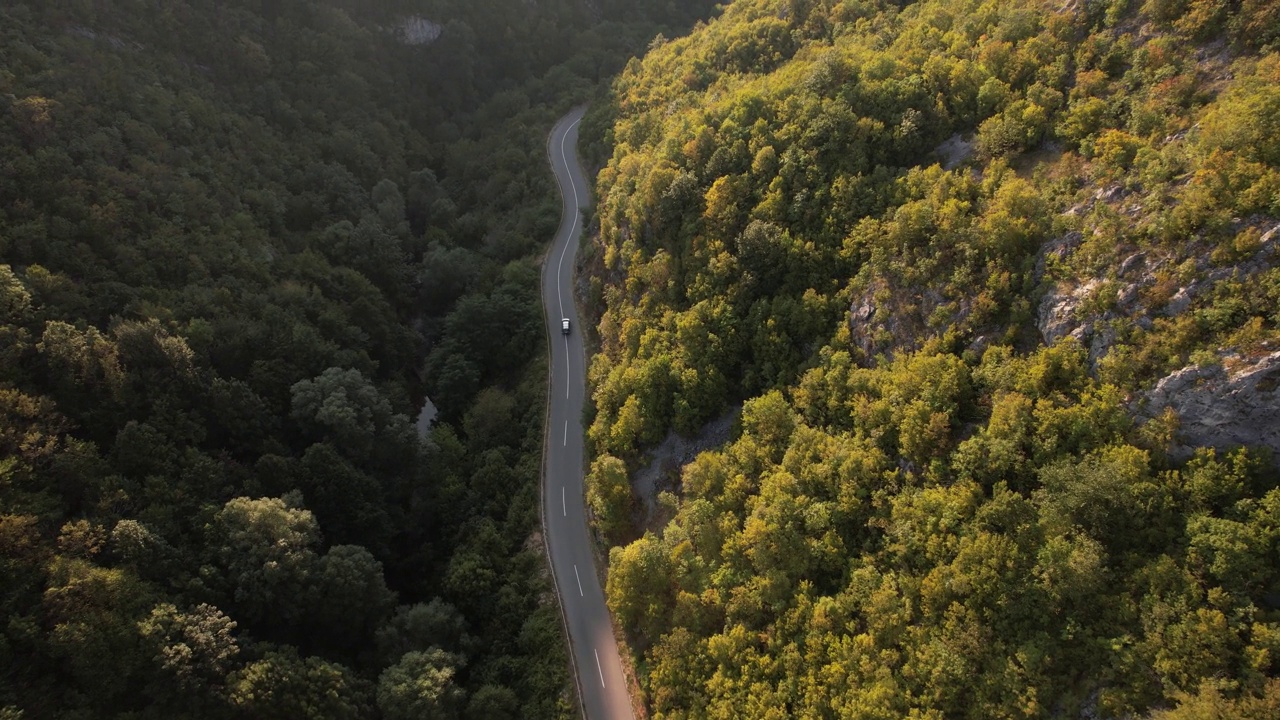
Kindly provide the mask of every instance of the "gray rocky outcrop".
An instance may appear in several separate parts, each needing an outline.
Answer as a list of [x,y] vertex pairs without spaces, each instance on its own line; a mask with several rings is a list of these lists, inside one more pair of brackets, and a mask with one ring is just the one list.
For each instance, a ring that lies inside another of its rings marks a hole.
[[972,157],[974,150],[974,144],[972,139],[968,140],[958,133],[950,137],[938,146],[935,151],[941,160],[942,167],[946,170],[951,170],[957,167]]
[[946,312],[951,324],[965,325],[972,311],[971,298],[949,298],[936,288],[928,288],[907,290],[884,279],[876,279],[868,288],[854,296],[848,314],[851,342],[868,361],[880,354],[891,359],[895,354],[916,351],[927,339],[938,334],[938,328],[930,325],[930,318],[940,310]]
[[1037,255],[1034,276],[1035,281],[1039,282],[1044,278],[1050,258],[1060,262],[1065,259],[1076,250],[1083,240],[1083,234],[1077,231],[1073,231],[1051,239],[1042,245]]
[[1054,288],[1044,296],[1039,306],[1037,316],[1037,326],[1046,344],[1052,344],[1063,338],[1070,336],[1084,342],[1088,329],[1085,322],[1081,321],[1079,308],[1082,303],[1087,300],[1100,283],[1094,278],[1073,289]]
[[1163,378],[1140,401],[1139,414],[1149,418],[1157,417],[1167,408],[1173,408],[1180,420],[1178,439],[1183,455],[1192,446],[1208,446],[1222,448],[1240,445],[1266,447],[1280,453],[1280,361],[1280,352],[1274,352],[1259,358],[1246,359],[1235,356],[1227,357],[1222,364],[1186,367]]
[[424,45],[429,45],[439,38],[443,31],[443,26],[422,16],[411,16],[402,19],[396,29],[398,37],[403,44],[415,46]]
[[664,491],[678,491],[681,468],[693,460],[699,453],[721,447],[731,439],[733,423],[742,408],[734,407],[718,417],[705,424],[693,438],[684,438],[672,429],[661,443],[646,454],[645,465],[632,474],[631,483],[635,496],[641,500],[642,527],[653,530],[660,530],[661,524],[655,526],[654,522],[658,517],[658,495]]
[[[1192,311],[1199,299],[1220,283],[1229,280],[1245,280],[1272,267],[1280,237],[1280,223],[1269,226],[1254,225],[1260,232],[1257,247],[1249,257],[1227,265],[1214,265],[1209,247],[1202,246],[1188,247],[1191,256],[1171,256],[1158,251],[1133,249],[1119,261],[1115,273],[1107,277],[1077,278],[1050,284],[1037,309],[1036,324],[1046,345],[1071,336],[1089,350],[1091,367],[1107,354],[1118,339],[1117,329],[1127,327],[1151,328],[1155,317],[1173,317]],[[1048,280],[1054,275],[1047,270],[1053,262],[1067,260],[1083,240],[1079,233],[1069,233],[1044,243],[1037,258],[1035,277],[1039,283]],[[1181,281],[1174,289],[1161,300],[1152,300],[1153,289],[1172,271]],[[1094,201],[1109,201],[1120,195],[1120,191],[1113,188],[1095,194]],[[1095,302],[1089,302],[1095,294],[1101,294]]]

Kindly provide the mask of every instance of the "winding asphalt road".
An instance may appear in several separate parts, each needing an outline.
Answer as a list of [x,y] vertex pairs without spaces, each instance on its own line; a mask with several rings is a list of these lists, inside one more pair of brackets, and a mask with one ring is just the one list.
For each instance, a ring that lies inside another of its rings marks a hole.
[[[633,718],[628,690],[603,593],[596,572],[586,520],[583,469],[584,462],[582,413],[585,391],[585,355],[572,285],[575,259],[582,227],[581,210],[590,198],[576,151],[578,128],[585,110],[581,107],[562,118],[551,132],[548,147],[550,161],[562,194],[562,221],[543,269],[542,291],[551,349],[549,415],[545,443],[542,515],[546,542],[569,639],[579,697],[588,720],[628,720]],[[561,333],[561,318],[570,318],[572,331],[568,336]]]

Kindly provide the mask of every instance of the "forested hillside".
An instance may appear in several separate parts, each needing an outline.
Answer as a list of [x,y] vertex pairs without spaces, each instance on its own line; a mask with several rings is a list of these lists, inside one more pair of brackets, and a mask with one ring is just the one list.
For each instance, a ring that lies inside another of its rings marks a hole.
[[[653,44],[644,59],[632,61],[584,125],[610,153],[599,176],[599,233],[589,293],[600,306],[600,351],[591,364],[594,464],[588,487],[606,534],[624,544],[611,552],[607,598],[629,636],[655,718],[788,718],[1280,717],[1280,489],[1271,451],[1280,448],[1280,270],[1275,266],[1280,224],[1280,4],[1267,0],[1149,0],[1141,2],[739,0],[687,37]],[[675,516],[657,532],[629,534],[620,469],[673,430],[688,434],[744,400],[734,441],[684,466],[678,495],[662,501]]]
[[[536,258],[560,219],[544,148],[552,121],[659,30],[687,23],[710,3],[632,3],[301,0],[18,2],[0,6],[0,718],[548,718],[573,712],[563,641],[537,535],[537,492],[545,383]],[[411,420],[426,393],[442,411],[431,436],[420,438]],[[411,37],[403,28],[415,16],[426,37]]]

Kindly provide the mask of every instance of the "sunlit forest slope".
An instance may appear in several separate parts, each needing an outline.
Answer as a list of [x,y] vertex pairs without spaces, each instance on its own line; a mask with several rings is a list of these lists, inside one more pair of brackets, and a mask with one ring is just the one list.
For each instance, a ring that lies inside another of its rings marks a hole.
[[[1054,717],[1269,718],[1280,716],[1280,498],[1271,451],[1280,449],[1280,53],[1280,5],[1272,0],[959,1],[738,0],[687,37],[654,43],[645,57],[631,62],[586,123],[602,156],[591,299],[598,304],[600,351],[591,364],[593,469],[588,488],[601,530],[613,541],[607,598],[630,639],[654,718],[1050,718]],[[658,499],[658,526],[633,529],[624,472],[671,430],[689,434],[741,403],[733,440],[682,467],[677,492]]]
[[[545,158],[545,135],[556,118],[660,29],[685,25],[711,4],[380,0],[109,0],[0,3],[0,718],[389,718],[551,718],[574,708],[559,622],[537,537],[537,492],[545,383],[536,257],[558,224],[559,204]],[[428,393],[441,411],[433,431],[421,439],[411,419]]]

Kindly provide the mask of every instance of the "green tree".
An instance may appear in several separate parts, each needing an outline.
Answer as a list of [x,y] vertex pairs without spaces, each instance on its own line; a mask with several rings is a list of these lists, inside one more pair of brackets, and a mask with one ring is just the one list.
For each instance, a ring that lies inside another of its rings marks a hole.
[[[29,323],[32,318],[32,298],[24,284],[17,276],[9,265],[0,265],[0,348],[0,366],[4,367],[4,376],[8,377],[17,371],[22,353],[30,344],[30,331],[23,326]],[[0,239],[0,249],[4,245]]]
[[313,379],[300,381],[292,387],[291,415],[311,432],[328,436],[341,446],[367,452],[378,434],[399,418],[393,414],[390,404],[361,372],[353,369],[329,368]]
[[1134,448],[1122,446],[1101,451],[1076,461],[1062,461],[1043,468],[1040,473],[1043,488],[1036,494],[1051,527],[1065,529],[1075,526],[1106,546],[1110,554],[1138,547],[1162,547],[1171,529],[1166,521],[1173,504],[1167,490],[1152,479],[1146,454]]
[[659,539],[651,534],[646,535],[626,546],[613,548],[610,552],[610,570],[606,590],[609,607],[624,627],[629,627],[646,646],[656,641],[668,626],[670,609],[674,599],[674,589],[667,550]]
[[0,265],[0,320],[7,324],[24,323],[30,319],[32,307],[32,297],[21,280],[13,271],[10,265]]
[[1219,682],[1209,680],[1201,684],[1194,693],[1178,694],[1176,707],[1155,711],[1152,715],[1152,720],[1215,720],[1219,718],[1231,718],[1235,720],[1264,720],[1275,716],[1280,710],[1280,681],[1269,678],[1261,694],[1246,694],[1240,697],[1232,697],[1232,693]]
[[743,430],[755,440],[775,462],[780,461],[793,431],[797,424],[797,419],[779,391],[772,391],[760,397],[747,402],[743,407],[742,416]]
[[618,545],[631,531],[631,521],[634,499],[629,478],[625,464],[619,459],[609,455],[601,455],[594,460],[586,479],[586,496],[597,525],[607,542]]
[[519,704],[517,695],[511,689],[498,685],[484,685],[475,691],[467,704],[465,716],[468,720],[515,720],[519,715]]
[[1229,672],[1240,648],[1240,639],[1229,625],[1226,617],[1221,611],[1209,608],[1197,608],[1194,612],[1165,628],[1159,639],[1161,644],[1155,655],[1154,668],[1170,689],[1188,692],[1199,687],[1202,682]]
[[[359,543],[375,552],[384,551],[388,546],[395,527],[387,506],[388,486],[393,485],[389,477],[384,485],[343,456],[329,443],[321,442],[308,447],[300,462],[288,473],[297,477],[272,478],[282,484],[273,487],[294,487],[301,490],[320,527],[324,528],[326,537],[333,543]],[[260,463],[260,472],[269,472],[266,463]]]
[[470,652],[476,642],[469,633],[467,618],[455,607],[437,597],[428,602],[398,607],[392,616],[376,632],[376,644],[384,665],[391,665],[408,652],[417,651],[426,651],[433,647],[441,648],[452,651]]
[[48,568],[48,580],[40,601],[40,609],[53,628],[46,639],[50,653],[64,669],[71,681],[88,692],[87,701],[93,706],[112,707],[126,701],[126,696],[148,659],[139,648],[137,624],[147,613],[153,597],[152,591],[128,571],[99,567],[84,559],[55,557]]
[[353,656],[368,645],[376,628],[385,618],[395,603],[395,594],[387,588],[383,573],[383,566],[363,547],[348,545],[334,545],[319,559],[314,578],[314,608],[308,615],[308,622],[313,625],[312,633],[321,645],[347,652]]
[[208,529],[212,558],[219,567],[227,593],[238,616],[255,628],[278,622],[294,627],[303,620],[313,597],[319,559],[315,552],[320,540],[319,530],[312,514],[277,498],[252,499],[241,497],[230,500],[214,517]]
[[1280,129],[1276,125],[1280,109],[1280,93],[1276,90],[1274,79],[1280,76],[1280,61],[1273,55],[1260,61],[1213,106],[1203,120],[1204,145],[1208,148],[1222,148],[1236,151],[1251,160],[1268,163],[1273,166],[1280,165],[1280,144],[1275,140]]
[[521,426],[515,420],[514,414],[516,407],[514,397],[495,386],[482,390],[464,416],[462,424],[470,445],[477,448],[485,448],[517,444],[520,439],[518,432]]
[[366,717],[371,710],[371,694],[368,688],[345,667],[313,657],[303,658],[290,650],[270,650],[260,659],[247,665],[231,677],[230,697],[239,711],[250,716],[273,720],[299,719],[318,720],[322,718],[351,719]]
[[378,708],[388,720],[447,720],[458,717],[466,694],[455,685],[454,677],[460,662],[459,658],[437,649],[427,651],[413,651],[406,654],[395,664],[383,671],[378,682],[377,695]]
[[240,649],[234,635],[236,623],[212,605],[200,604],[186,613],[169,603],[162,603],[155,606],[147,617],[138,623],[138,628],[145,645],[149,647],[166,680],[155,689],[161,694],[174,696],[172,702],[182,704],[183,694],[164,690],[166,683],[175,682],[180,690],[219,698],[224,691],[229,674],[236,666]]

